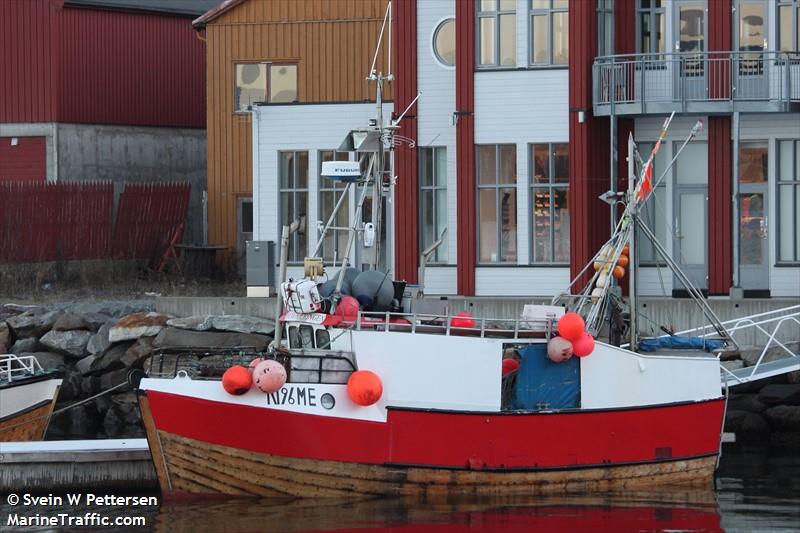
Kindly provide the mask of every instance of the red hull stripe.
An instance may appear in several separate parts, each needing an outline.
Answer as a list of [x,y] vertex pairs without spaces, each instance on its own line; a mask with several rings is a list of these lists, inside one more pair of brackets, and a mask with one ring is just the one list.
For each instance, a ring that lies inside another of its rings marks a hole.
[[215,444],[273,455],[324,460],[380,464],[401,464],[457,468],[530,469],[624,464],[696,457],[717,453],[724,406],[723,399],[697,403],[625,410],[594,411],[565,414],[486,415],[391,409],[386,423],[326,417],[223,403],[148,390],[147,395],[157,428],[177,435]]

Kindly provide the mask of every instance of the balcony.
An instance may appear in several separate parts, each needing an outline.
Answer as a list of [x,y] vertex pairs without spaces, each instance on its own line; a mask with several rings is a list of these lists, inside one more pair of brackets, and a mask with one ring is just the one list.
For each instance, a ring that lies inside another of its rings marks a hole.
[[661,114],[673,111],[704,114],[725,114],[737,111],[754,113],[800,111],[800,52],[723,52],[637,54],[596,57],[593,67],[593,111],[596,116],[621,116]]

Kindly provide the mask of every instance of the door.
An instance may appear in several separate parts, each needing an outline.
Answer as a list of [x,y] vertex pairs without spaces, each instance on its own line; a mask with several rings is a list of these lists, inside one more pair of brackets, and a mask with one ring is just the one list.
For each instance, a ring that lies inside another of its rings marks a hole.
[[765,0],[739,0],[734,17],[736,26],[734,30],[735,47],[738,52],[736,56],[737,67],[735,71],[737,78],[735,86],[735,98],[739,100],[762,99],[768,95],[768,82],[767,70],[769,66],[764,54],[768,47],[767,18],[769,3]]
[[[707,143],[689,143],[679,157],[674,169],[675,175],[673,193],[673,258],[695,287],[699,289],[707,289],[707,167]],[[685,288],[676,276],[673,284],[674,290],[682,292]]]
[[673,30],[675,35],[674,44],[675,51],[680,53],[679,74],[677,82],[679,83],[678,94],[682,94],[686,100],[705,100],[707,96],[706,72],[704,59],[705,45],[706,12],[705,1],[689,0],[680,0],[675,3]]
[[740,147],[739,162],[739,196],[738,200],[739,226],[739,258],[740,286],[747,291],[755,291],[759,294],[765,296],[764,292],[769,290],[768,235],[768,158],[768,146],[766,142],[742,143]]
[[246,242],[253,240],[253,202],[251,197],[239,197],[237,200],[237,234],[236,265],[237,273],[241,276],[246,275]]

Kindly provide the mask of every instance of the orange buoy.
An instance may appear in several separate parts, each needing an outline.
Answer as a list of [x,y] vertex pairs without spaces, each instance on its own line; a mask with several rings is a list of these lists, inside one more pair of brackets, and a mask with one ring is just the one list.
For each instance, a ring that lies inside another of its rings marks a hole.
[[476,322],[468,312],[459,312],[451,320],[451,327],[458,328],[475,328]]
[[383,389],[381,380],[374,372],[366,370],[359,370],[352,373],[347,383],[347,393],[351,400],[358,405],[363,406],[368,406],[374,404],[381,398]]
[[511,358],[507,358],[502,360],[502,376],[504,377],[510,373],[519,369],[520,363],[516,360]]
[[557,329],[560,336],[569,341],[573,341],[579,338],[585,328],[585,324],[583,318],[575,312],[567,312],[558,320]]
[[587,356],[592,353],[595,347],[595,340],[589,333],[584,331],[582,336],[577,340],[573,342],[573,354],[579,357],[583,357]]
[[241,395],[246,393],[251,388],[253,381],[248,369],[242,366],[234,366],[227,369],[224,373],[222,379],[222,385],[226,392],[233,395]]
[[352,296],[346,295],[341,297],[340,301],[336,305],[335,315],[340,316],[344,322],[354,323],[357,319],[360,306],[358,300]]
[[629,250],[630,248],[628,244],[625,244],[622,250],[621,254],[627,256],[629,255]]
[[625,276],[625,269],[621,266],[617,266],[616,265],[613,271],[613,276],[618,279],[620,279]]
[[618,258],[617,265],[624,268],[625,267],[629,264],[629,260],[628,256],[624,255],[622,255]]

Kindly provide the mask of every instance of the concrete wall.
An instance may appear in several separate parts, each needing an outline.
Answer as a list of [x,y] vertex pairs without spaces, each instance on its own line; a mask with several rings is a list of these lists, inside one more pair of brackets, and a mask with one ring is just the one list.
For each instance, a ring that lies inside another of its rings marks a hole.
[[56,134],[58,179],[68,181],[108,180],[114,182],[116,197],[121,191],[123,182],[189,181],[192,185],[184,242],[201,243],[203,238],[203,223],[202,192],[207,189],[206,134],[205,129],[90,125],[78,124],[58,124]]

